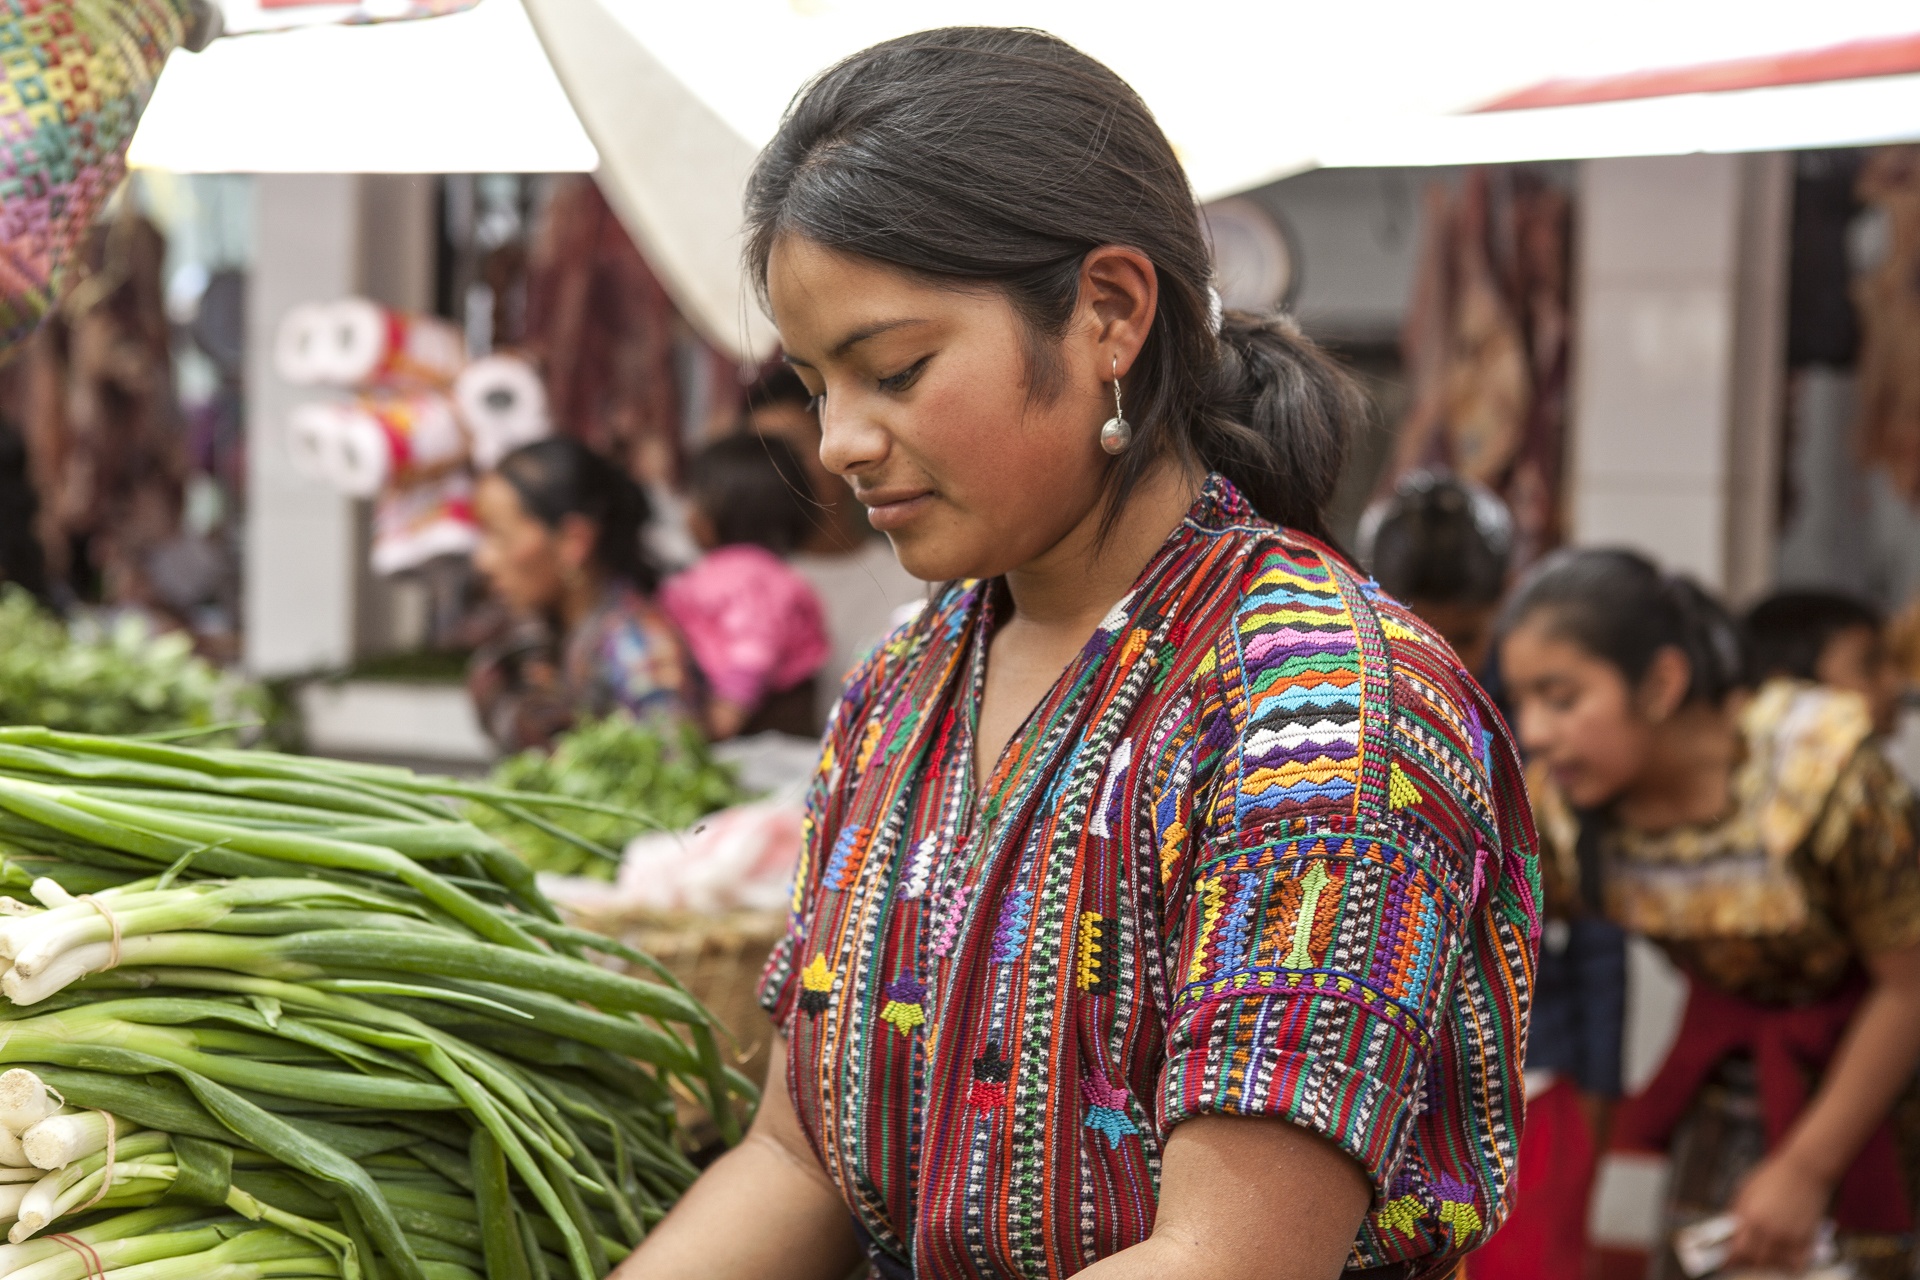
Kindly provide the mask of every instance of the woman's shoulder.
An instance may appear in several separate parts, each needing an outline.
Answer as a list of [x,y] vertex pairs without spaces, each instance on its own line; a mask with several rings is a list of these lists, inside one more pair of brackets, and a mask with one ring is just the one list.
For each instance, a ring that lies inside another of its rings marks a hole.
[[1739,807],[1751,816],[1763,846],[1779,857],[1804,843],[1823,814],[1833,814],[1836,795],[1861,789],[1883,772],[1875,766],[1884,762],[1873,743],[1870,711],[1859,695],[1801,681],[1778,679],[1765,683],[1745,706],[1739,720],[1748,755],[1736,779]]
[[1439,806],[1492,833],[1497,809],[1526,808],[1518,763],[1497,710],[1437,633],[1321,541],[1286,529],[1249,530],[1238,591],[1219,642],[1246,713],[1240,731],[1251,748],[1271,746],[1318,791],[1326,807],[1351,812],[1378,808],[1383,816],[1416,806]]

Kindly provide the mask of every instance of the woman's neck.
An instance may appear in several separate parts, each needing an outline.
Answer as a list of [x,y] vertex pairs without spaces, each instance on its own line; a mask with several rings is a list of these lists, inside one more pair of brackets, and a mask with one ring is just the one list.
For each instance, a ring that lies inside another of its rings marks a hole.
[[1083,643],[1115,603],[1130,589],[1143,569],[1190,510],[1204,479],[1188,467],[1169,463],[1153,469],[1132,492],[1104,540],[1101,536],[1103,506],[1097,507],[1063,539],[1039,557],[1004,575],[1013,608],[1011,621],[1065,634],[1079,633]]
[[1732,779],[1745,751],[1735,718],[1723,708],[1696,704],[1682,708],[1655,730],[1644,767],[1615,804],[1615,814],[1628,829],[1655,835],[1681,826],[1713,824],[1727,816],[1733,802]]
[[563,586],[556,613],[564,634],[571,634],[597,607],[604,592],[606,583],[603,575],[591,569],[585,569]]

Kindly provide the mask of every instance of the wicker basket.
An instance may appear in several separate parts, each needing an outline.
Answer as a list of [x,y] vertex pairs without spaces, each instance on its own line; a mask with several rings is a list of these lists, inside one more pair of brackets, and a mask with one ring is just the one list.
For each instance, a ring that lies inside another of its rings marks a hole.
[[[786,926],[786,915],[779,911],[700,915],[685,913],[650,913],[638,915],[571,914],[576,926],[609,936],[654,957],[675,975],[716,1017],[733,1039],[722,1038],[722,1051],[745,1076],[757,1084],[764,1080],[772,1026],[756,1000],[756,988],[767,957]],[[683,1107],[683,1118],[701,1137],[707,1130],[706,1117]],[[622,968],[646,979],[655,976],[623,963]]]

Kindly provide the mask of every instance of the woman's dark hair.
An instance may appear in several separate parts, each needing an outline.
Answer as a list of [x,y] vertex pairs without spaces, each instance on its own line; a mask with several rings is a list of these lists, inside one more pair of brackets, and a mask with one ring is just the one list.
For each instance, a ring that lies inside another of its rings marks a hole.
[[813,525],[812,498],[809,479],[796,452],[784,441],[768,435],[743,434],[723,438],[701,449],[688,463],[686,477],[692,503],[712,522],[720,545],[754,544],[780,555],[789,554],[805,541]]
[[1878,634],[1886,624],[1883,615],[1874,605],[1845,593],[1815,590],[1778,592],[1754,605],[1744,620],[1752,657],[1752,670],[1758,680],[1781,675],[1812,681],[1818,679],[1817,670],[1821,656],[1834,636],[1843,631],[1863,628]]
[[789,365],[780,363],[767,370],[745,390],[745,406],[748,413],[777,405],[791,404],[811,410],[813,397],[796,371]]
[[1648,558],[1625,549],[1566,549],[1544,558],[1520,583],[1499,619],[1497,634],[1502,637],[1538,616],[1551,631],[1619,669],[1630,684],[1639,684],[1658,652],[1669,647],[1679,649],[1689,661],[1691,675],[1685,701],[1717,704],[1748,681],[1745,648],[1740,627],[1718,601],[1688,577],[1665,574]]
[[1170,144],[1138,95],[1107,67],[1053,36],[1029,29],[962,27],[921,32],[872,46],[828,69],[801,91],[754,169],[746,193],[748,267],[765,301],[769,259],[778,238],[789,234],[953,286],[991,286],[1003,292],[1028,324],[1028,393],[1045,400],[1059,392],[1061,374],[1054,348],[1076,306],[1082,259],[1101,245],[1133,246],[1152,260],[1158,276],[1158,311],[1124,389],[1135,443],[1111,465],[1109,520],[1156,461],[1172,454],[1223,472],[1268,519],[1325,538],[1324,510],[1344,460],[1348,435],[1368,412],[1363,392],[1335,363],[1287,322],[1231,311],[1215,326],[1212,268],[1191,188]]
[[502,458],[494,471],[514,489],[528,515],[555,530],[568,515],[585,517],[596,529],[592,561],[604,572],[649,592],[658,584],[659,572],[643,545],[643,530],[651,518],[651,506],[644,491],[628,474],[574,438],[554,436],[519,447]]
[[1392,496],[1368,511],[1361,523],[1357,549],[1360,559],[1384,590],[1403,601],[1489,605],[1496,603],[1504,591],[1512,544],[1512,517],[1498,497],[1483,486],[1441,473],[1417,470],[1400,479]]

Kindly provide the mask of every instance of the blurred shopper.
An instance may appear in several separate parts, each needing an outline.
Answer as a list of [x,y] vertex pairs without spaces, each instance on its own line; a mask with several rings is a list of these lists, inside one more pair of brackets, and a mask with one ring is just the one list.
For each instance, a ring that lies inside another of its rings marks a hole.
[[785,441],[801,461],[807,480],[805,491],[809,498],[805,539],[793,550],[821,556],[849,555],[875,540],[866,515],[846,481],[829,470],[820,459],[821,430],[812,395],[792,367],[780,363],[747,389],[744,427],[748,432]]
[[666,580],[660,601],[683,634],[710,691],[706,721],[715,739],[768,730],[815,737],[816,677],[829,652],[820,602],[808,582],[783,560],[808,535],[811,511],[807,474],[792,449],[779,438],[745,435],[718,440],[693,457],[687,465],[691,531],[705,553],[693,567]]
[[[1616,1113],[1614,1144],[1668,1150],[1674,1163],[1663,1236],[1723,1213],[1734,1217],[1730,1265],[1795,1269],[1805,1265],[1824,1216],[1838,1223],[1843,1253],[1865,1278],[1909,1275],[1912,1219],[1907,1178],[1919,1134],[1895,1106],[1920,1060],[1920,878],[1910,797],[1871,742],[1871,721],[1859,696],[1779,678],[1742,697],[1745,662],[1737,626],[1709,596],[1629,551],[1581,550],[1551,556],[1523,582],[1502,618],[1500,651],[1524,745],[1547,775],[1536,794],[1549,899],[1603,907],[1616,924],[1658,942],[1692,980],[1679,1037],[1652,1083]],[[1670,1252],[1652,1274],[1680,1276]]]
[[846,480],[830,471],[821,460],[822,433],[814,399],[792,367],[780,364],[749,389],[744,430],[787,442],[805,468],[812,500],[807,506],[807,536],[787,562],[811,584],[823,607],[830,648],[817,684],[815,722],[823,722],[849,670],[886,635],[901,607],[925,602],[927,586],[900,566],[885,538],[873,529]]
[[1885,735],[1894,731],[1905,679],[1888,645],[1885,617],[1876,606],[1849,594],[1816,590],[1796,590],[1777,593],[1754,605],[1744,618],[1756,677],[1787,677],[1852,691],[1866,699],[1876,734]]
[[699,679],[677,630],[651,597],[658,578],[641,545],[649,513],[645,494],[630,477],[574,439],[557,437],[531,443],[507,455],[476,489],[475,510],[483,535],[473,560],[512,619],[502,632],[476,650],[469,672],[469,688],[486,731],[504,751],[544,745],[580,717],[623,709],[635,715],[697,720],[700,712]]
[[713,1164],[622,1265],[624,1280],[840,1280],[863,1252],[881,1280],[1061,1276],[1205,1280],[1447,1275],[1504,1217],[1519,1116],[1519,1057],[1531,980],[1534,841],[1516,756],[1496,715],[1444,645],[1326,546],[1326,511],[1365,397],[1340,367],[1284,320],[1220,308],[1194,196],[1175,152],[1139,97],[1108,68],[1043,32],[973,27],[919,32],[852,55],[803,90],[748,180],[748,268],[823,416],[823,459],[853,486],[914,576],[941,583],[930,603],[856,668],[829,722],[790,919],[761,988],[779,1034],[751,1136]]
[[1487,487],[1443,473],[1416,469],[1400,480],[1391,496],[1373,505],[1363,517],[1357,541],[1359,558],[1380,585],[1440,633],[1471,673],[1483,673],[1489,666],[1493,625],[1504,590],[1513,541],[1513,521],[1504,503]]

